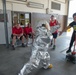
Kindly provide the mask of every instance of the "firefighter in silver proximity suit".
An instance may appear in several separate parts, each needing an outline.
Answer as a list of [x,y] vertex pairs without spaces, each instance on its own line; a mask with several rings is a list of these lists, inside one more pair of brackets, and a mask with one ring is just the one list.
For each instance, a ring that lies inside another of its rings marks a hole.
[[48,52],[48,47],[50,43],[51,38],[52,40],[52,35],[50,33],[50,29],[49,24],[45,21],[41,21],[43,22],[39,22],[39,24],[37,26],[37,32],[36,37],[33,44],[32,48],[32,52],[29,62],[28,60],[28,64],[27,62],[20,71],[21,72],[17,75],[28,75],[28,73],[30,73],[33,69],[38,68],[40,63],[41,63],[41,67],[45,68],[43,69],[52,68],[52,64],[50,64],[50,56]]

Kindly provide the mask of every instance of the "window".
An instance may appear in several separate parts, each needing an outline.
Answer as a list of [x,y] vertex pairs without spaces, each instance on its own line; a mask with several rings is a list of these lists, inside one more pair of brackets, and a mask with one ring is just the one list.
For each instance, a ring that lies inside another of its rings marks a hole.
[[19,22],[21,25],[25,25],[25,14],[24,13],[20,13],[19,16]]
[[60,10],[61,8],[61,4],[55,2],[51,2],[51,9]]
[[31,22],[31,18],[30,20],[31,16],[30,17],[31,13],[27,13],[19,12],[13,12],[12,17],[13,15],[12,22],[13,22],[12,25],[14,25],[16,23],[20,23],[22,27],[23,27],[29,23]]

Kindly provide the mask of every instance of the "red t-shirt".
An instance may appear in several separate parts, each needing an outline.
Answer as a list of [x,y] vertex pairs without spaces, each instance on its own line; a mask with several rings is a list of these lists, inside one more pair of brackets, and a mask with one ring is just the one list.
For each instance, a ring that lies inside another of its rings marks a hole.
[[30,34],[32,32],[32,28],[30,27],[25,27],[24,30],[25,35],[26,34]]
[[23,31],[22,27],[18,28],[17,27],[13,27],[12,30],[12,34],[19,34],[23,33]]
[[[52,21],[54,22],[50,21],[50,27],[57,25],[57,20]],[[57,33],[59,31],[57,30],[53,33]]]

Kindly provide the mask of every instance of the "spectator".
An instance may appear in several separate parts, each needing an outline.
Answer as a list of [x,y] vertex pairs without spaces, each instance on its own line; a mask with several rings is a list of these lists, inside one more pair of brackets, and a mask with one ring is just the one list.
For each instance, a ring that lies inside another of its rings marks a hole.
[[20,26],[20,24],[16,24],[12,29],[12,49],[15,50],[14,43],[15,45],[16,39],[18,39],[22,40],[22,47],[25,47],[24,42],[23,30]]
[[32,28],[30,23],[28,23],[28,27],[27,25],[24,29],[24,36],[26,37],[27,41],[26,45],[28,45],[28,38],[31,37],[32,39],[32,44],[34,40],[34,32]]
[[[54,14],[53,16],[52,14],[51,19],[49,24],[51,28],[54,26],[59,24],[58,21],[54,18]],[[57,30],[53,33],[52,33],[54,41],[53,49],[57,48],[56,47],[56,43],[55,45],[57,36],[58,33],[58,30]],[[52,41],[51,44],[52,46]]]

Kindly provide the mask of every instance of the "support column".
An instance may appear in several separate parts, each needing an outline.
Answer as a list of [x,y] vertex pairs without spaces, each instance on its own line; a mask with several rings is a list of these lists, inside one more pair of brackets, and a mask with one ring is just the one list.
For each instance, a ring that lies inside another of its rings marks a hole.
[[7,15],[6,10],[6,0],[2,0],[3,4],[3,8],[4,20],[4,25],[5,33],[6,45],[7,49],[9,46],[8,36],[8,32],[7,21],[7,17],[6,13]]

